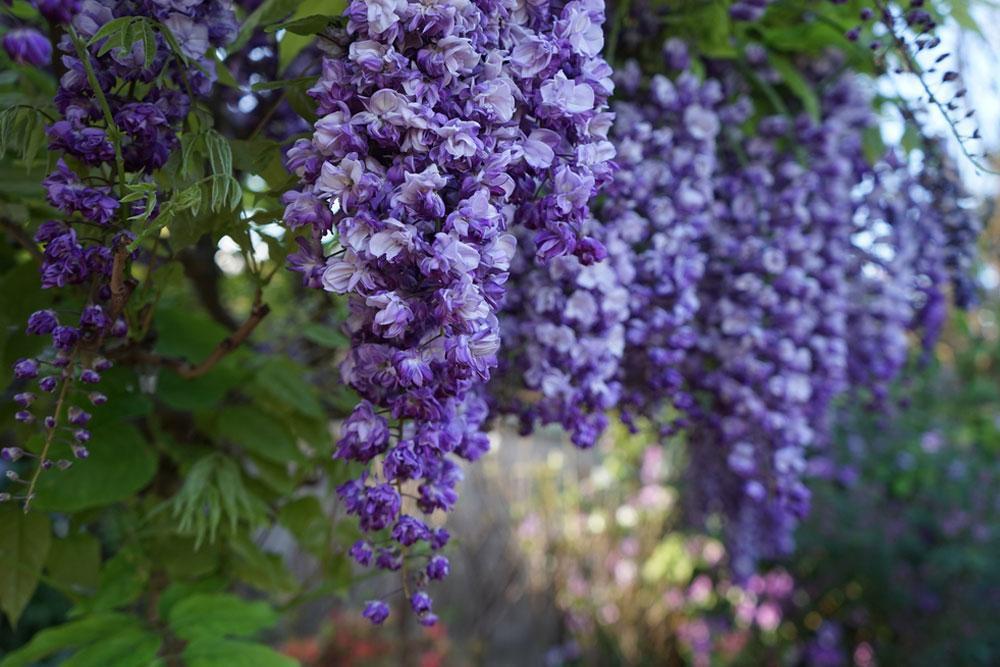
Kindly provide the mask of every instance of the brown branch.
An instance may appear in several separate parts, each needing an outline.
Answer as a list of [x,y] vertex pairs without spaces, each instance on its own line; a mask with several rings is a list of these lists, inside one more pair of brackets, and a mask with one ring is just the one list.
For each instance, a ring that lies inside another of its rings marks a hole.
[[222,303],[219,292],[220,272],[214,260],[216,247],[209,236],[205,235],[193,247],[185,249],[178,253],[177,257],[183,266],[185,275],[189,280],[204,308],[214,320],[230,331],[235,331],[238,327],[238,323]]
[[126,279],[125,274],[126,263],[128,258],[128,252],[124,240],[119,240],[114,251],[110,284],[111,297],[110,304],[110,315],[113,322],[120,315],[135,285],[134,281]]
[[249,316],[234,333],[223,339],[209,355],[199,363],[194,364],[185,359],[165,356],[136,347],[127,347],[118,353],[112,352],[110,356],[128,362],[169,368],[185,379],[195,379],[207,373],[226,356],[242,344],[251,334],[270,311],[269,306],[260,302],[259,293]]
[[32,239],[27,235],[22,227],[12,221],[5,218],[0,218],[0,224],[16,242],[31,254],[36,261],[42,262],[44,258],[42,253]]

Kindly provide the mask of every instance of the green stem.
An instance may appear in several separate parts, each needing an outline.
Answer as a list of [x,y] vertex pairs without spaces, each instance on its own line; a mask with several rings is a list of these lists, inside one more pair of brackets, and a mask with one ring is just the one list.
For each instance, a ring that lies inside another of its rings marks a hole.
[[73,379],[71,369],[77,352],[70,357],[69,363],[63,371],[62,385],[54,409],[53,416],[55,421],[48,431],[39,459],[38,465],[34,471],[27,490],[24,505],[24,512],[28,513],[35,491],[38,480],[43,469],[43,465],[46,460],[56,432],[59,426],[59,420]]
[[630,8],[630,0],[620,0],[616,7],[615,13],[608,37],[605,53],[606,53],[605,60],[609,63],[614,63],[619,39],[623,23],[628,16]]
[[[68,33],[73,43],[78,56],[84,66],[90,86],[102,111],[107,128],[107,132],[113,143],[115,151],[116,175],[120,190],[120,197],[127,193],[126,174],[120,139],[121,133],[116,124],[109,104],[100,85],[92,63],[90,53],[73,26],[68,26]],[[119,206],[120,214],[124,218],[127,213],[127,207]]]

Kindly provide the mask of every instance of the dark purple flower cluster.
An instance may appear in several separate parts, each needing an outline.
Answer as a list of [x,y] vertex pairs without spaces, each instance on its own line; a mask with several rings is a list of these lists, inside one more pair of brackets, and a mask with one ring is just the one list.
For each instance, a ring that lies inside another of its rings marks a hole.
[[[39,465],[50,467],[51,446],[67,442],[76,458],[87,457],[89,413],[77,406],[73,384],[94,385],[112,364],[100,354],[106,341],[127,335],[121,300],[112,284],[115,264],[119,263],[119,289],[124,289],[126,246],[132,238],[127,217],[145,207],[143,201],[123,205],[121,186],[132,181],[148,181],[155,170],[163,166],[178,143],[176,133],[190,106],[189,92],[205,92],[215,68],[207,50],[223,45],[236,34],[235,20],[228,2],[209,0],[146,3],[142,2],[85,0],[81,3],[37,2],[38,9],[49,21],[66,24],[60,46],[64,70],[54,102],[62,117],[47,127],[50,149],[65,156],[43,183],[49,203],[65,217],[40,224],[34,238],[42,247],[41,284],[46,289],[82,286],[85,299],[82,309],[75,313],[40,310],[30,316],[27,333],[51,337],[51,346],[36,358],[18,360],[14,374],[21,380],[37,379],[40,391],[55,394],[55,401],[40,407],[48,413],[41,421],[45,444]],[[129,49],[113,48],[101,55],[102,44],[85,45],[101,28],[115,18],[141,15],[161,22],[151,62],[141,41]],[[33,392],[19,393],[17,420],[28,423],[35,422]],[[172,54],[162,30],[170,30],[184,55]],[[90,392],[85,396],[94,405],[107,400],[102,393]],[[18,52],[35,53],[45,49],[21,45]],[[17,447],[17,457],[27,454]]]
[[3,48],[11,59],[19,64],[43,67],[51,63],[52,49],[50,41],[37,30],[30,28],[16,28],[6,33],[2,40]]
[[512,268],[512,278],[501,321],[504,354],[500,373],[496,374],[491,389],[496,412],[518,414],[523,432],[529,433],[537,423],[558,423],[569,433],[574,444],[583,448],[592,447],[608,424],[607,412],[618,404],[621,394],[620,365],[625,346],[625,324],[629,314],[629,290],[635,271],[632,265],[632,248],[611,226],[603,228],[591,220],[592,235],[605,245],[609,255],[600,262],[584,266],[575,256],[559,257],[541,265],[532,260],[530,240],[525,240]]
[[[610,69],[601,58],[603,3],[589,1],[545,2],[530,6],[482,1],[426,4],[401,0],[357,0],[348,6],[344,53],[324,59],[322,76],[312,91],[320,116],[311,141],[300,140],[288,152],[288,165],[302,180],[301,188],[286,195],[285,225],[310,232],[289,262],[310,286],[349,296],[351,348],[341,368],[342,378],[364,398],[344,424],[336,457],[366,463],[366,473],[338,490],[365,532],[388,530],[392,541],[375,551],[365,540],[352,551],[359,563],[400,570],[416,548],[440,549],[448,536],[409,514],[404,496],[413,495],[415,508],[425,514],[453,507],[461,473],[454,457],[475,461],[489,446],[481,425],[489,412],[478,392],[497,362],[500,334],[497,317],[516,243],[510,231],[515,219],[534,232],[533,242],[541,259],[574,254],[582,264],[602,259],[604,246],[583,234],[590,198],[610,173],[609,114],[602,110],[612,89]],[[415,580],[418,586],[445,575],[448,568],[432,558]],[[434,622],[427,598],[419,592],[410,601],[424,623]],[[368,614],[376,623],[384,619],[384,607],[375,603]],[[337,241],[323,246],[331,231]]]

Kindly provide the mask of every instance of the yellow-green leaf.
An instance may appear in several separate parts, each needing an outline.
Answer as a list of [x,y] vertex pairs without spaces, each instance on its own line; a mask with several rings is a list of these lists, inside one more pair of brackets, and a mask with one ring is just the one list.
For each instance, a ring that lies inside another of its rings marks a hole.
[[12,626],[16,626],[21,615],[35,591],[51,542],[50,522],[47,516],[38,512],[25,513],[16,505],[8,503],[0,507],[0,607],[9,620]]

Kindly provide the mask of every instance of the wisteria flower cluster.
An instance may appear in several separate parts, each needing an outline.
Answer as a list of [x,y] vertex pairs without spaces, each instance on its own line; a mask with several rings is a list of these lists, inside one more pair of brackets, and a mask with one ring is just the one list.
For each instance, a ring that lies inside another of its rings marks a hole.
[[490,388],[497,413],[519,415],[524,433],[531,432],[536,424],[558,423],[567,431],[576,446],[586,448],[593,446],[608,425],[608,411],[618,405],[621,397],[620,364],[625,348],[626,324],[630,311],[628,286],[633,281],[632,248],[612,227],[605,228],[592,221],[593,236],[601,240],[609,255],[600,262],[584,266],[575,256],[559,257],[544,265],[531,261],[530,240],[526,240],[512,268],[512,281],[501,319],[503,350],[501,368]]
[[721,126],[718,113],[723,94],[721,86],[715,79],[700,80],[690,69],[691,62],[684,44],[672,39],[664,45],[663,56],[667,70],[674,72],[673,78],[659,74],[644,83],[637,65],[630,63],[619,74],[624,99],[615,105],[617,119],[614,135],[621,167],[597,214],[605,225],[615,228],[630,243],[635,255],[635,277],[627,287],[631,296],[626,349],[622,369],[625,392],[620,406],[622,419],[631,425],[635,415],[655,419],[668,429],[665,412],[670,406],[684,411],[693,403],[683,380],[681,364],[697,336],[692,322],[701,305],[697,287],[706,269],[704,238],[712,223],[715,200],[716,142]]
[[[125,248],[133,238],[128,218],[145,207],[145,200],[123,203],[126,182],[151,182],[153,173],[164,165],[178,145],[177,132],[191,105],[191,96],[208,92],[214,76],[214,65],[207,51],[228,41],[236,34],[235,18],[228,2],[217,0],[148,3],[104,0],[85,0],[81,3],[38,2],[38,11],[51,22],[61,24],[62,38],[58,45],[64,70],[54,101],[61,117],[46,128],[50,149],[61,156],[43,183],[48,201],[63,217],[46,222],[39,227],[34,238],[42,247],[41,286],[46,289],[74,289],[70,296],[83,298],[79,309],[41,310],[30,315],[27,333],[51,338],[51,346],[38,357],[21,359],[14,365],[17,379],[36,380],[39,391],[56,395],[54,401],[36,404],[35,392],[19,392],[15,400],[21,408],[15,417],[23,423],[36,423],[35,406],[46,414],[39,420],[45,445],[39,456],[39,470],[53,466],[52,447],[66,443],[76,458],[86,458],[90,416],[83,406],[85,401],[98,406],[107,400],[104,394],[90,390],[80,397],[76,383],[92,389],[111,364],[101,353],[107,341],[126,336],[128,328],[122,312],[128,289],[125,265],[130,260]],[[129,49],[113,48],[102,53],[103,42],[89,43],[113,19],[132,16],[147,17],[160,23],[150,61],[141,40]],[[5,460],[37,455],[18,446],[3,449]],[[29,54],[43,51],[39,46],[7,46],[8,51]],[[182,53],[173,53],[164,34],[168,29]],[[68,468],[70,460],[60,458],[57,465]],[[32,481],[23,500],[31,501]],[[42,58],[23,58],[41,65]]]
[[[496,363],[501,333],[497,318],[516,245],[514,223],[531,230],[539,261],[571,255],[586,265],[606,255],[603,245],[583,233],[591,197],[611,173],[610,115],[603,110],[612,86],[609,67],[601,60],[603,4],[599,2],[538,3],[447,2],[429,6],[417,1],[357,0],[348,6],[344,53],[324,59],[322,76],[312,91],[320,115],[312,139],[298,141],[288,152],[288,166],[302,179],[301,188],[286,195],[285,225],[308,232],[289,261],[310,286],[349,296],[351,347],[341,369],[342,378],[364,398],[343,425],[335,456],[365,464],[365,473],[337,490],[365,533],[389,532],[390,541],[376,548],[372,537],[358,542],[350,553],[360,564],[403,571],[411,605],[426,625],[436,621],[423,586],[447,573],[447,560],[431,554],[447,542],[447,533],[410,514],[450,510],[456,501],[455,485],[462,475],[454,457],[475,460],[489,447],[481,426],[489,411],[479,392]],[[370,602],[365,615],[378,624],[389,614],[384,600]],[[411,577],[410,556],[427,558],[426,566]],[[332,250],[324,244],[326,234],[337,236]]]
[[[537,422],[562,424],[579,447],[592,447],[607,425],[606,411],[617,407],[623,420],[632,424],[635,416],[658,417],[666,405],[691,403],[683,390],[680,363],[695,337],[690,324],[699,305],[696,290],[705,262],[699,240],[708,228],[714,196],[715,140],[720,128],[715,109],[723,97],[718,81],[701,82],[690,70],[687,49],[680,40],[670,40],[662,52],[668,68],[678,74],[674,79],[658,74],[647,84],[633,61],[616,76],[621,99],[613,106],[617,117],[612,132],[618,168],[595,211],[594,229],[603,236],[610,252],[608,259],[587,268],[563,261],[540,267],[518,261],[507,305],[502,317],[506,366],[493,388],[499,411],[519,414],[525,432]],[[511,391],[511,387],[532,390],[526,397]]]
[[[673,39],[662,48],[666,72],[646,79],[632,62],[618,72],[619,96],[613,133],[618,170],[595,207],[594,233],[607,241],[612,255],[590,268],[556,262],[542,268],[517,258],[503,320],[503,371],[490,386],[495,411],[519,415],[525,432],[537,423],[560,422],[578,446],[592,446],[606,424],[603,412],[616,407],[623,421],[635,429],[638,418],[654,421],[665,440],[683,426],[689,452],[688,511],[700,522],[715,514],[724,518],[734,570],[749,576],[759,559],[788,552],[795,523],[808,511],[807,458],[827,441],[832,400],[848,390],[883,402],[909,357],[909,331],[920,332],[927,346],[934,345],[945,310],[947,282],[961,284],[974,252],[975,226],[955,180],[916,172],[892,154],[872,166],[862,147],[863,132],[876,123],[869,99],[853,77],[837,77],[834,60],[819,60],[807,70],[817,81],[826,78],[820,118],[767,116],[749,123],[756,109],[730,63],[712,63],[707,79],[694,75],[685,45]],[[950,203],[947,216],[932,203],[935,189]],[[766,52],[751,54],[768,78]]]
[[[873,165],[866,159],[861,137],[876,121],[867,95],[854,77],[837,77],[835,62],[821,59],[806,70],[815,80],[825,79],[820,118],[775,116],[758,119],[751,134],[742,130],[754,107],[741,97],[717,111],[722,126],[706,233],[695,241],[705,261],[703,274],[692,282],[694,306],[690,348],[676,355],[681,368],[673,405],[682,416],[689,450],[689,511],[703,518],[715,512],[726,518],[732,565],[738,574],[749,575],[759,558],[788,553],[795,524],[808,510],[807,457],[828,441],[832,400],[847,390],[883,402],[909,357],[908,332],[919,332],[927,349],[937,340],[947,305],[947,286],[966,284],[976,236],[974,220],[955,181],[922,170],[919,175],[893,153]],[[714,68],[733,96],[738,88],[726,65]],[[685,189],[675,186],[660,189],[677,208]],[[950,191],[952,206],[939,210],[932,192]],[[641,325],[653,319],[641,303],[632,313]],[[654,383],[648,379],[635,383],[640,394]],[[687,123],[667,120],[674,135]],[[641,368],[657,368],[649,360]]]
[[855,212],[856,230],[864,235],[866,246],[855,253],[855,266],[848,308],[848,325],[853,334],[849,341],[849,376],[852,387],[864,390],[875,404],[883,403],[909,357],[909,332],[917,334],[925,355],[931,354],[945,323],[949,298],[964,309],[977,300],[972,272],[981,225],[968,203],[968,197],[939,140],[929,140],[924,144],[922,162],[916,167],[896,152],[889,152],[871,171],[864,184],[867,189]]
[[[730,146],[741,146],[741,155],[723,148],[715,188],[717,202],[712,229],[706,240],[706,273],[699,285],[700,310],[697,319],[697,342],[685,361],[685,380],[700,400],[688,411],[693,510],[704,512],[717,511],[728,517],[734,570],[746,576],[759,558],[788,552],[795,521],[808,511],[809,493],[803,481],[807,450],[823,441],[830,401],[847,387],[848,335],[846,312],[854,214],[853,189],[868,168],[861,149],[862,130],[873,121],[865,96],[847,79],[832,85],[824,97],[821,119],[764,117],[753,135],[743,135],[738,128],[750,107],[738,102],[722,112]],[[788,144],[800,148],[804,162]]]

